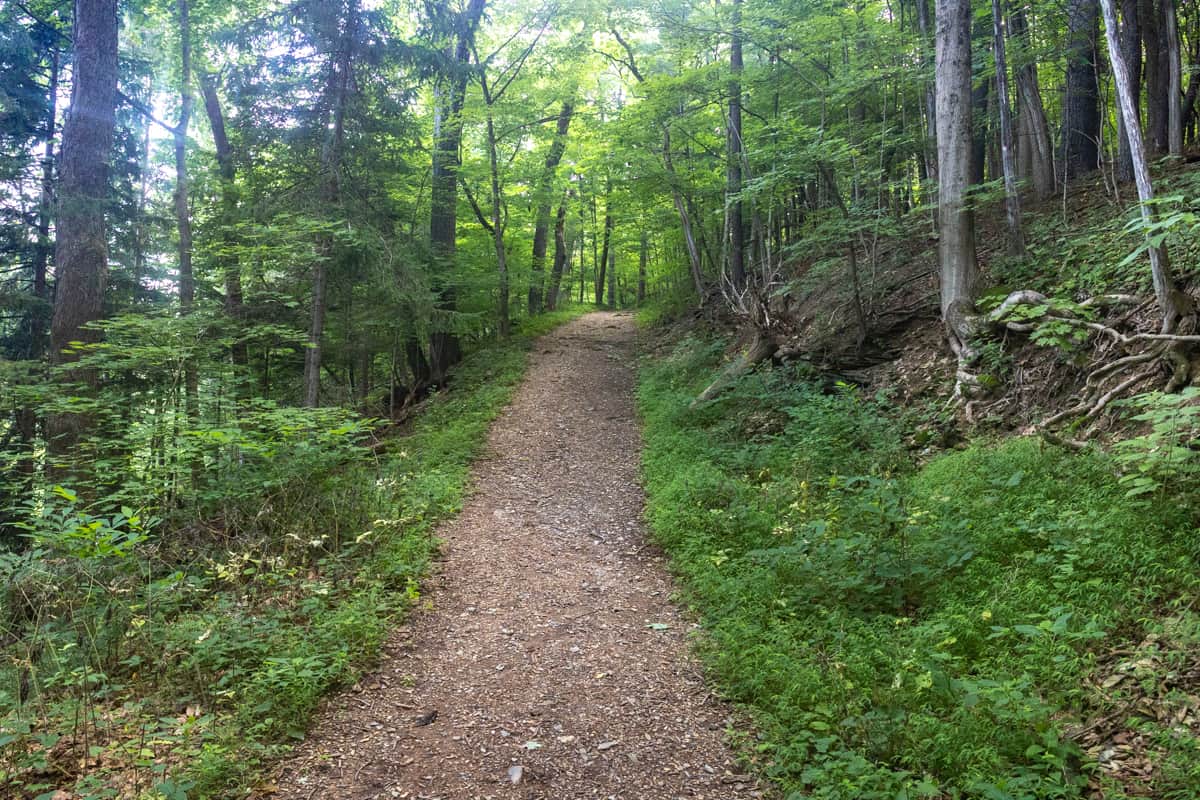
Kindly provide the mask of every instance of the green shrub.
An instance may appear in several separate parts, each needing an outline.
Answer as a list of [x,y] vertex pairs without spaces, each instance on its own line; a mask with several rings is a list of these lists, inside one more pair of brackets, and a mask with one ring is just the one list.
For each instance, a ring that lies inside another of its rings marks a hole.
[[[753,373],[713,403],[691,410],[690,401],[711,379],[722,345],[690,340],[665,357],[644,362],[638,391],[646,444],[647,518],[708,630],[700,649],[722,691],[752,712],[757,736],[743,751],[792,798],[990,797],[995,798],[1081,797],[1093,766],[1066,733],[1069,723],[1087,711],[1086,679],[1096,668],[1098,655],[1139,638],[1141,624],[1166,602],[1197,590],[1197,553],[1185,504],[1130,504],[1111,458],[1098,453],[1073,454],[1030,438],[974,445],[917,467],[904,452],[904,430],[876,402],[845,386],[822,386],[801,373]],[[1193,752],[1194,739],[1165,744],[1168,754]],[[1177,765],[1165,788],[1192,779]]]

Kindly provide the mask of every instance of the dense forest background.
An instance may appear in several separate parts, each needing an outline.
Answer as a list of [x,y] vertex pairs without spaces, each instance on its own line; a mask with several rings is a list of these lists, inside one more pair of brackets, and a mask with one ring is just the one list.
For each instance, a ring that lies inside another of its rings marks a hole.
[[[40,797],[69,782],[81,792],[217,796],[250,786],[327,689],[346,680],[402,607],[417,601],[434,521],[454,511],[481,434],[518,377],[529,338],[585,306],[644,307],[650,317],[729,331],[727,359],[676,364],[695,414],[720,397],[750,411],[774,389],[737,383],[763,361],[831,393],[868,393],[912,429],[903,442],[867,431],[861,445],[928,455],[980,433],[1020,430],[1068,453],[1118,441],[1120,502],[1152,502],[1162,530],[1185,529],[1195,429],[1197,173],[1189,166],[1200,129],[1200,10],[1177,0],[963,0],[640,2],[224,0],[0,0],[0,576],[5,584],[0,629],[0,790]],[[1000,684],[972,689],[981,709],[1021,705],[1041,739],[1021,742],[1038,766],[977,796],[1076,796],[1091,784],[1075,775],[1080,752],[1047,737],[1053,711]],[[934,757],[909,766],[908,796],[940,796],[954,772],[1022,761],[1001,745],[991,766]],[[902,770],[904,754],[866,734],[843,768]],[[1143,555],[1173,564],[1169,589],[1130,608],[1157,607],[1183,592],[1188,555],[1173,549]],[[784,785],[809,791],[819,780],[775,763]],[[680,388],[652,371],[645,414],[655,420],[655,394]],[[795,764],[833,746],[810,736]],[[1035,469],[999,467],[1015,488]],[[1061,612],[1044,631],[1069,632]],[[920,616],[901,599],[896,617]]]

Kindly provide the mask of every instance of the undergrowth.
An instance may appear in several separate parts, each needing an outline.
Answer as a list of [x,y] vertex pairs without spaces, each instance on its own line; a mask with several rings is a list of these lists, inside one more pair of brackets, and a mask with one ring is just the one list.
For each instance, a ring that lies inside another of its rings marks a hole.
[[[712,378],[723,343],[687,337],[670,354],[643,362],[638,399],[645,426],[648,520],[708,630],[701,647],[714,680],[728,697],[752,711],[756,734],[742,745],[749,758],[791,798],[1071,798],[1106,785],[1106,798],[1125,796],[1098,767],[1095,754],[1071,737],[1100,702],[1094,690],[1099,662],[1140,640],[1175,608],[1186,619],[1198,584],[1194,521],[1186,506],[1163,497],[1130,497],[1108,455],[1062,451],[1031,438],[979,443],[918,466],[906,452],[901,424],[885,415],[882,404],[845,385],[825,386],[802,373],[779,370],[751,374],[715,402],[692,409],[688,404]],[[1159,733],[1155,796],[1195,797],[1200,790],[1194,759],[1198,740],[1186,729]]]
[[577,308],[528,320],[516,337],[474,352],[456,369],[451,390],[434,397],[407,431],[370,446],[369,423],[342,412],[271,409],[248,430],[273,432],[269,448],[259,452],[229,431],[219,443],[240,468],[272,472],[211,489],[219,517],[188,527],[112,501],[87,504],[66,486],[25,510],[28,547],[0,555],[0,704],[0,795],[13,798],[102,797],[242,798],[263,781],[270,764],[303,734],[321,696],[353,681],[378,653],[389,629],[420,596],[419,583],[437,546],[434,524],[459,510],[472,459],[478,454],[490,422],[506,403],[523,373],[531,340],[586,309]]

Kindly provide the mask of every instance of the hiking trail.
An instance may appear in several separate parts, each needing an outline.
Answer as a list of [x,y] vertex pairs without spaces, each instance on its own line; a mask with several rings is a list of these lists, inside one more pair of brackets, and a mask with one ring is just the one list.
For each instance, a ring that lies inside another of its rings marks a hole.
[[649,542],[642,520],[643,496],[638,473],[640,434],[634,410],[635,327],[630,314],[598,312],[574,320],[539,340],[512,403],[493,424],[485,453],[474,467],[471,492],[460,515],[440,527],[443,553],[412,617],[390,636],[378,668],[353,688],[328,701],[302,744],[280,770],[277,797],[291,800],[390,798],[440,800],[620,798],[624,800],[720,799],[764,797],[753,778],[741,774],[724,739],[733,710],[709,693],[688,647],[694,623],[671,602],[673,587],[660,550]]

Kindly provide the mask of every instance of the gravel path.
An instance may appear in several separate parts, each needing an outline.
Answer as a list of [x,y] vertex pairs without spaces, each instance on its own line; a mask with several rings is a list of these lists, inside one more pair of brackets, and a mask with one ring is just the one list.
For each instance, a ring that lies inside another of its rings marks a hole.
[[380,669],[328,704],[308,737],[280,773],[278,797],[299,800],[323,798],[405,798],[439,800],[619,798],[633,800],[762,798],[763,794],[737,767],[723,741],[732,712],[709,694],[687,649],[691,623],[670,601],[672,586],[657,549],[647,544],[641,518],[643,498],[637,475],[640,441],[633,403],[634,325],[630,315],[593,312],[541,339],[522,387],[490,431],[488,454],[476,465],[473,492],[460,515],[441,529],[445,554],[426,592],[432,608],[418,612],[388,643]]

